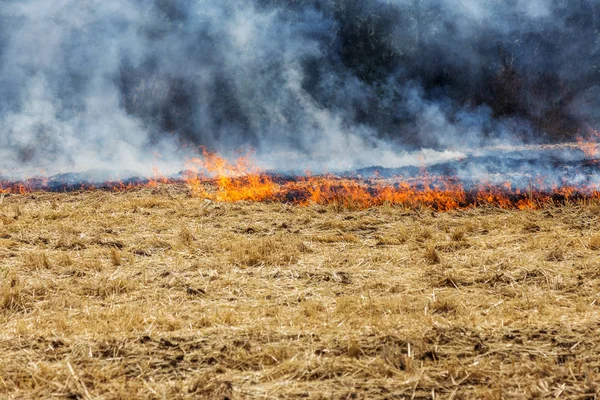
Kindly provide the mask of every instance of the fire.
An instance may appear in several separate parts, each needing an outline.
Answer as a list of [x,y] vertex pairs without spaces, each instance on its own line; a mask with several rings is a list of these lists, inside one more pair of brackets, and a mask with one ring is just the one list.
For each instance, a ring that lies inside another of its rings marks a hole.
[[331,176],[307,176],[293,179],[268,175],[254,165],[249,156],[240,157],[235,163],[231,163],[215,154],[204,151],[202,157],[190,160],[187,165],[186,181],[193,195],[220,202],[253,201],[275,201],[306,205],[314,204],[323,205],[332,204],[351,209],[360,209],[383,205],[399,206],[409,208],[426,208],[439,211],[446,211],[469,208],[484,205],[508,209],[538,209],[550,204],[567,202],[573,198],[600,199],[598,188],[586,188],[578,189],[570,186],[547,188],[542,178],[533,181],[529,190],[513,189],[511,183],[507,182],[499,187],[487,184],[468,190],[455,178],[429,176],[426,172],[419,179],[405,180],[400,177],[393,179],[377,178],[369,181]]
[[[314,204],[336,204],[346,208],[367,208],[382,205],[392,205],[412,208],[423,207],[444,211],[459,208],[466,202],[466,193],[461,185],[457,182],[437,180],[433,178],[427,178],[419,182],[410,183],[405,181],[394,183],[381,179],[370,184],[356,180],[344,179],[329,176],[324,177],[313,177],[297,182],[291,182],[283,187],[286,192],[296,193],[301,200],[296,202],[303,205]],[[307,194],[302,196],[303,191]]]
[[153,174],[151,178],[149,176],[147,185],[150,187],[155,187],[159,185],[157,184],[165,184],[169,183],[169,179],[163,175],[160,171],[158,167],[154,166],[152,169]]
[[[186,180],[193,194],[217,201],[232,202],[245,200],[250,201],[260,201],[273,200],[281,188],[270,178],[253,165],[250,159],[250,154],[239,157],[235,164],[230,164],[227,160],[203,149],[203,156],[191,159],[186,164]],[[216,185],[216,191],[209,191],[205,184],[207,175],[213,177]]]
[[[186,184],[192,196],[208,199],[217,202],[233,202],[244,201],[263,202],[267,201],[288,203],[303,206],[314,204],[321,205],[333,205],[347,209],[363,209],[376,206],[387,205],[408,208],[422,208],[440,211],[467,209],[479,206],[488,206],[506,209],[537,209],[554,204],[562,204],[584,200],[600,200],[600,187],[574,187],[566,184],[549,187],[541,178],[532,180],[528,188],[514,188],[509,181],[497,186],[483,182],[476,186],[467,188],[456,178],[429,175],[423,166],[420,177],[406,179],[400,176],[386,179],[377,173],[373,179],[345,178],[332,175],[314,176],[309,173],[302,177],[288,177],[269,174],[258,168],[252,160],[252,153],[248,152],[232,162],[214,153],[203,150],[199,156],[188,160],[182,180],[165,177],[157,167],[153,168],[151,176],[143,180],[107,182],[94,186],[87,184],[67,184],[50,187],[46,178],[32,178],[17,182],[0,182],[0,194],[26,194],[34,191],[49,190],[108,190],[118,192],[134,190],[145,187],[152,188],[167,184]],[[593,137],[599,137],[598,132],[594,131]],[[581,148],[592,149],[588,146]]]

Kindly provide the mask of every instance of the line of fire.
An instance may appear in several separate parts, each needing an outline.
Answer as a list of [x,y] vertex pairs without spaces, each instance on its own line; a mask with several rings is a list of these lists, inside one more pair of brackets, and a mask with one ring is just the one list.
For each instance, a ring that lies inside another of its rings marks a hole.
[[[0,193],[4,195],[24,194],[39,191],[51,191],[56,192],[86,190],[128,191],[156,187],[160,185],[184,185],[188,188],[190,195],[217,202],[279,202],[306,206],[313,204],[323,205],[332,204],[349,209],[360,209],[384,205],[445,211],[483,206],[498,207],[504,209],[539,209],[549,205],[560,205],[572,202],[586,202],[600,199],[600,181],[594,181],[599,171],[600,133],[591,129],[588,134],[580,136],[571,150],[581,152],[584,157],[568,167],[558,180],[549,181],[543,176],[528,175],[523,184],[523,176],[517,185],[509,179],[499,182],[486,181],[465,182],[455,176],[442,173],[432,173],[424,166],[410,176],[382,173],[373,168],[368,178],[358,172],[340,175],[317,175],[289,176],[263,171],[253,163],[251,151],[231,162],[203,148],[200,155],[185,162],[185,169],[176,177],[165,177],[157,167],[145,178],[132,178],[125,180],[98,182],[86,182],[78,179],[74,184],[67,181],[39,177],[18,181],[0,181]],[[565,165],[552,165],[559,170]]]

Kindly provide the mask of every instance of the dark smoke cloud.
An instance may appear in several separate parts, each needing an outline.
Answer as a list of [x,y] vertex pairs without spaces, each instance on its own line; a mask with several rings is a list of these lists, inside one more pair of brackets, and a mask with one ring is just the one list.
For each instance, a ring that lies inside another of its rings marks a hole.
[[513,143],[558,142],[572,140],[578,131],[600,124],[600,3],[596,0],[251,0],[125,0],[121,1],[35,0],[0,0],[0,170],[35,168],[63,171],[98,168],[146,171],[152,162],[179,169],[188,145],[201,146],[228,154],[243,146],[252,146],[264,165],[280,169],[323,168],[331,170],[374,165],[395,166],[456,156],[463,147],[491,146],[506,141]]

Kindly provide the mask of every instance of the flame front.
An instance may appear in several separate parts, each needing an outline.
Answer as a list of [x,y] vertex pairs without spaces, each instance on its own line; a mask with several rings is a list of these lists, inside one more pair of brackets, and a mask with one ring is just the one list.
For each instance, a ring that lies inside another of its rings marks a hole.
[[[263,201],[275,199],[281,188],[250,162],[250,155],[239,157],[235,164],[231,164],[225,159],[203,149],[203,156],[189,160],[186,164],[186,170],[185,178],[193,194],[197,196],[201,196],[218,201],[228,202],[243,201]],[[215,189],[206,184],[208,177],[214,177]]]
[[536,179],[528,190],[513,189],[511,183],[507,181],[503,186],[484,185],[468,190],[455,178],[429,176],[423,169],[424,176],[407,180],[398,177],[391,179],[378,178],[371,180],[341,178],[329,175],[323,176],[309,176],[298,178],[288,178],[271,176],[263,172],[252,163],[249,155],[238,158],[235,163],[231,163],[215,154],[204,151],[202,157],[191,159],[187,165],[186,181],[193,195],[219,202],[254,201],[274,201],[305,205],[315,204],[322,205],[333,204],[350,209],[360,209],[383,205],[399,206],[409,208],[425,208],[441,211],[470,208],[484,205],[508,209],[538,209],[550,204],[565,203],[573,199],[599,199],[599,189],[594,187],[576,188],[569,186],[547,188],[542,179]]
[[[548,205],[600,199],[600,188],[596,186],[584,186],[556,185],[548,187],[541,178],[533,180],[527,189],[513,188],[511,181],[500,185],[485,183],[467,188],[456,178],[429,175],[424,167],[420,176],[406,179],[400,176],[386,179],[378,175],[374,179],[342,178],[331,175],[317,176],[289,177],[267,174],[252,162],[252,152],[248,153],[231,162],[216,154],[203,150],[201,155],[186,162],[182,180],[167,178],[155,166],[151,176],[144,180],[106,182],[97,186],[90,184],[67,185],[49,188],[46,178],[33,178],[18,182],[0,182],[0,195],[22,195],[33,191],[48,190],[88,190],[101,189],[119,192],[147,187],[154,189],[160,185],[186,183],[191,195],[217,202],[232,202],[245,201],[262,202],[266,201],[290,203],[305,206],[313,204],[322,205],[333,205],[348,209],[361,209],[384,205],[445,211],[483,206],[489,206],[507,209],[538,209]],[[596,130],[579,146],[590,157],[595,156],[596,141],[600,136]]]

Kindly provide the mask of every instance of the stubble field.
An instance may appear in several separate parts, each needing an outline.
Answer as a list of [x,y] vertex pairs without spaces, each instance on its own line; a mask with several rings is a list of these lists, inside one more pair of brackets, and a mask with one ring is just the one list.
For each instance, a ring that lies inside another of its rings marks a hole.
[[238,399],[285,398],[296,399],[579,398],[595,399],[600,391],[600,204],[568,205],[535,211],[507,211],[488,207],[442,213],[382,206],[364,210],[347,210],[334,206],[296,206],[277,203],[216,203],[192,197],[184,186],[166,185],[123,193],[96,191],[72,193],[37,193],[1,197],[0,210],[0,398],[15,399],[56,398],[87,399]]

